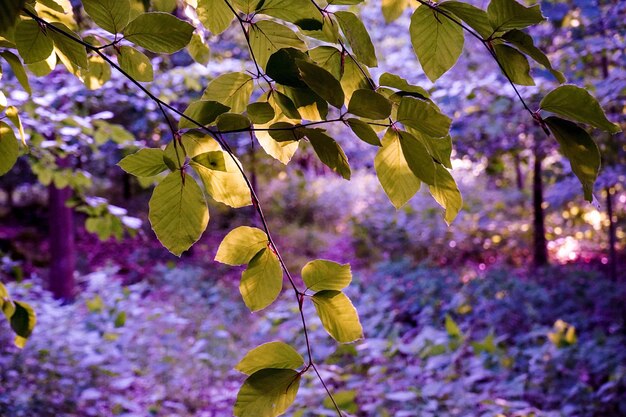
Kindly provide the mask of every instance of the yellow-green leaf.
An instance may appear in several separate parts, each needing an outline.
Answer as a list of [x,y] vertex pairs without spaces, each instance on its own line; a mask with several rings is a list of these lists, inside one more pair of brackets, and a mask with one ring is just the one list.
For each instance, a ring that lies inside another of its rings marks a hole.
[[290,369],[264,369],[256,372],[246,379],[237,396],[234,408],[234,415],[237,417],[275,417],[285,413],[285,412],[294,401],[298,391],[301,377],[299,373]]
[[214,34],[216,35],[220,34],[229,27],[235,16],[224,0],[198,0],[198,3],[196,11],[199,19],[202,24]]
[[126,172],[132,175],[140,177],[152,177],[168,169],[164,162],[162,150],[157,148],[144,148],[133,154],[127,156],[118,163],[118,166]]
[[3,122],[0,122],[0,175],[4,175],[13,167],[17,160],[19,152],[18,142],[13,131],[10,126]]
[[291,346],[282,342],[270,342],[261,345],[249,351],[235,367],[239,371],[247,375],[251,375],[258,371],[269,368],[274,369],[296,369],[300,367],[304,364],[304,360],[300,354]]
[[114,34],[119,33],[125,28],[129,21],[130,11],[130,4],[129,0],[83,0],[82,3],[86,13],[90,16],[97,25],[109,32]]
[[215,257],[215,261],[233,266],[246,264],[250,262],[259,252],[267,247],[269,242],[266,233],[257,228],[245,226],[240,226],[228,233],[221,242]]
[[14,342],[17,347],[22,348],[24,347],[27,339],[31,335],[36,324],[36,315],[31,306],[24,302],[20,301],[14,301],[14,305],[15,309],[13,315],[11,316],[10,323],[11,327],[16,334],[15,340]]
[[205,100],[209,100],[216,101],[226,106],[230,107],[230,111],[236,113],[240,113],[244,111],[249,101],[254,88],[254,81],[250,75],[242,72],[233,72],[220,75],[211,81],[208,85],[202,97]]
[[341,264],[326,260],[315,260],[308,263],[302,268],[301,275],[304,282],[307,286],[307,289],[313,291],[334,290],[338,291],[342,290],[348,286],[352,279],[351,269],[349,264]]
[[52,39],[45,34],[39,24],[35,21],[31,19],[21,21],[17,26],[15,30],[14,40],[21,57],[25,64],[30,64],[44,60],[49,57],[53,50],[53,44]]
[[341,343],[347,343],[355,341],[363,337],[363,331],[357,312],[349,298],[345,294],[340,291],[325,290],[316,293],[312,298],[315,308],[326,331],[336,340]]
[[445,210],[444,219],[449,226],[455,218],[462,207],[463,202],[461,194],[454,179],[445,167],[435,163],[435,183],[429,187],[430,192],[433,197]]
[[194,27],[188,23],[177,18],[169,13],[155,12],[141,14],[137,17],[126,26],[123,31],[125,39],[153,52],[170,54],[182,49],[190,42],[192,35],[194,31]]
[[283,272],[279,261],[275,253],[268,248],[264,248],[252,258],[242,275],[239,289],[245,304],[253,312],[263,309],[272,304],[281,292],[283,284]]
[[378,65],[374,46],[368,32],[363,23],[354,13],[347,11],[336,11],[335,16],[355,55],[358,61],[369,67],[375,67]]
[[119,48],[118,61],[121,68],[133,78],[138,81],[145,82],[151,82],[154,78],[152,62],[146,55],[132,47],[124,45]]
[[186,175],[184,183],[180,171],[170,173],[161,183],[156,186],[149,203],[149,220],[158,239],[169,251],[178,256],[191,247],[200,237],[206,228],[209,220],[209,213],[202,190],[191,176]]

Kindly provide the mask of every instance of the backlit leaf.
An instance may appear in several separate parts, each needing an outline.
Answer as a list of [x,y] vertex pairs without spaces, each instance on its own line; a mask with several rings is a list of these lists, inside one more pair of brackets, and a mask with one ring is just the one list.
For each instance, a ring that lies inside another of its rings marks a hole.
[[164,162],[162,150],[157,148],[144,148],[133,154],[127,156],[121,160],[118,164],[124,171],[132,175],[140,177],[152,177],[168,169]]
[[407,126],[409,126],[427,135],[434,137],[443,137],[448,135],[451,123],[451,119],[444,115],[440,111],[435,105],[430,102],[410,97],[402,97],[398,110],[397,120]]
[[11,327],[16,334],[15,340],[14,342],[17,347],[22,348],[25,346],[26,340],[31,335],[36,324],[36,315],[31,306],[26,303],[19,301],[14,301],[14,305],[15,309],[13,315],[11,316],[10,323]]
[[435,165],[426,147],[416,138],[407,132],[399,131],[400,141],[403,154],[409,167],[415,176],[424,182],[430,185],[434,184],[435,180]]
[[154,77],[152,64],[149,58],[141,52],[129,46],[124,45],[119,48],[118,61],[121,68],[133,78],[138,81],[145,82],[151,82]]
[[513,45],[522,52],[526,54],[538,63],[542,65],[551,72],[554,77],[562,84],[566,81],[564,75],[559,71],[554,69],[546,55],[540,50],[534,46],[533,38],[529,35],[519,30],[515,29],[504,34],[503,39],[507,42]]
[[376,146],[382,146],[381,142],[376,133],[370,125],[358,119],[352,118],[346,119],[346,121],[351,129],[355,134],[360,139],[369,144]]
[[409,4],[409,0],[382,0],[382,10],[383,16],[386,22],[390,23],[394,21],[400,17]]
[[[218,116],[228,111],[230,108],[216,101],[199,100],[191,103],[184,112],[185,115],[199,123],[206,126],[214,122]],[[181,129],[198,127],[198,126],[185,118],[181,118],[179,122],[179,128]]]
[[370,89],[360,89],[353,92],[353,93],[348,106],[348,112],[357,116],[378,120],[384,119],[390,116],[392,106],[390,101],[380,94]]
[[579,122],[588,124],[614,134],[621,131],[619,125],[610,122],[606,117],[604,112],[595,98],[585,89],[572,85],[563,85],[548,93],[543,99],[540,104],[541,109],[566,117]]
[[375,158],[375,169],[379,180],[385,192],[396,209],[402,207],[408,200],[414,196],[421,186],[421,182],[415,175],[410,168],[406,160],[401,146],[399,134],[389,129],[383,138],[382,143],[382,147],[378,152]]
[[478,33],[483,39],[487,39],[492,34],[493,30],[490,24],[488,16],[485,11],[470,4],[459,1],[446,1],[438,4],[438,8],[451,13],[463,21]]
[[243,299],[247,307],[253,312],[263,309],[272,304],[279,295],[283,285],[283,272],[279,260],[272,250],[265,248],[255,255],[249,263],[247,269],[243,272],[239,288]]
[[149,218],[152,228],[160,242],[172,253],[179,256],[196,242],[205,230],[209,220],[209,213],[202,190],[191,176],[187,175],[184,182],[179,171],[171,173],[155,187],[149,203]]
[[254,87],[254,83],[252,77],[246,73],[236,72],[222,74],[210,82],[204,92],[202,98],[206,100],[216,101],[226,106],[230,107],[230,110],[235,113],[240,113],[244,111],[250,99]]
[[346,37],[351,48],[359,62],[364,64],[369,67],[375,67],[378,65],[374,46],[367,30],[362,22],[354,13],[347,11],[336,11],[335,15],[343,32]]
[[314,150],[322,162],[345,179],[349,181],[351,174],[350,167],[346,156],[342,148],[334,139],[322,132],[317,130],[308,129],[306,135],[312,145]]
[[77,68],[87,69],[89,68],[89,64],[85,47],[72,39],[81,39],[78,35],[73,32],[66,26],[61,23],[51,23],[54,27],[70,36],[67,36],[50,29],[47,32],[54,42],[54,47],[61,61],[71,73],[76,73]]
[[522,85],[526,85],[530,86],[535,85],[533,78],[530,75],[530,67],[527,58],[521,53],[515,49],[506,45],[494,45],[495,52],[506,74],[515,84]]
[[259,66],[264,70],[271,55],[280,49],[285,48],[293,48],[301,50],[306,50],[306,45],[292,30],[285,26],[275,22],[267,20],[263,20],[255,23],[250,29],[250,44],[255,58]]
[[449,226],[455,218],[462,207],[463,202],[461,194],[456,183],[450,173],[442,166],[438,164],[435,164],[436,171],[434,184],[429,187],[430,192],[433,197],[445,210],[444,219]]
[[82,3],[86,13],[90,16],[97,25],[109,32],[114,33],[119,33],[125,28],[129,21],[130,13],[130,4],[129,0],[83,0]]
[[254,256],[267,247],[269,243],[267,236],[264,231],[257,228],[245,226],[240,226],[228,233],[221,242],[215,257],[215,261],[233,266],[246,264],[250,262]]
[[427,77],[433,82],[450,69],[457,61],[462,51],[464,43],[463,29],[443,16],[438,16],[436,12],[423,5],[416,9],[412,16],[409,29],[414,50]]
[[530,7],[526,7],[514,0],[491,0],[488,6],[487,11],[488,18],[494,33],[498,32],[524,28],[541,22],[545,19],[541,12],[540,5],[535,5]]
[[319,292],[312,296],[312,300],[322,323],[326,331],[336,340],[341,343],[347,343],[355,341],[363,337],[363,331],[357,312],[349,298],[340,291],[327,290]]
[[274,369],[296,369],[300,367],[304,364],[304,360],[300,354],[291,346],[282,342],[270,342],[261,345],[249,351],[235,367],[239,371],[247,375],[251,375],[258,371],[269,368]]
[[11,68],[18,81],[25,91],[30,95],[32,92],[28,78],[25,70],[21,62],[17,56],[10,52],[5,50],[6,51],[0,52],[0,57],[4,58],[7,62]]
[[26,65],[42,61],[49,57],[53,50],[53,44],[52,39],[45,34],[39,24],[33,20],[22,20],[17,26],[15,30],[14,40],[21,57]]
[[301,79],[316,93],[325,100],[335,107],[340,108],[343,106],[345,97],[340,82],[332,74],[321,67],[301,59],[295,61],[299,71]]
[[340,291],[347,287],[352,280],[351,268],[349,264],[341,264],[326,260],[315,260],[307,263],[302,269],[301,275],[304,282],[307,286],[307,289],[313,291],[333,290]]
[[0,122],[0,175],[6,174],[15,164],[17,160],[19,152],[19,145],[14,133],[10,126],[3,122]]
[[153,52],[170,54],[182,49],[190,42],[192,35],[194,31],[194,27],[188,23],[177,18],[169,13],[155,12],[141,14],[129,23],[123,31],[125,39]]
[[229,27],[235,16],[224,0],[198,0],[198,5],[196,11],[200,22],[215,35],[220,34]]
[[285,412],[294,401],[298,391],[301,377],[299,373],[290,369],[264,369],[256,372],[246,379],[238,393],[234,408],[234,415],[237,417],[275,417],[285,413]]

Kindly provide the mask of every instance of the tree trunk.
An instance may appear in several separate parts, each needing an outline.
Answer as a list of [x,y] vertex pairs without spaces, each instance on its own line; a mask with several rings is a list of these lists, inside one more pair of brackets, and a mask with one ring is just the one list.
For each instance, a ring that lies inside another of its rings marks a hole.
[[613,197],[614,187],[607,187],[605,190],[607,194],[606,201],[607,210],[607,214],[609,219],[609,227],[608,231],[609,243],[609,266],[610,276],[613,281],[617,281],[617,264],[616,241],[616,229],[614,220],[613,205]]
[[542,206],[543,200],[543,185],[541,176],[542,172],[541,166],[543,158],[539,150],[535,150],[533,184],[533,206],[534,212],[533,227],[534,231],[533,252],[533,259],[535,267],[541,267],[548,264],[547,245],[545,234],[545,224],[544,211]]
[[49,237],[51,261],[49,275],[49,286],[55,298],[67,301],[73,300],[75,293],[75,287],[74,276],[76,252],[74,237],[74,214],[73,209],[66,206],[66,202],[72,195],[72,191],[70,187],[59,189],[52,184],[49,187]]

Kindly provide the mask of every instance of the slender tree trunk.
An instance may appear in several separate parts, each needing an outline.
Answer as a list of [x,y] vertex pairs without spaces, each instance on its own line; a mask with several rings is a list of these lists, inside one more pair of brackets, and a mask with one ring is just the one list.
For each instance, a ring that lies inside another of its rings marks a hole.
[[51,261],[49,275],[49,286],[55,298],[70,302],[74,298],[75,290],[74,274],[76,253],[74,237],[74,214],[73,209],[66,206],[66,202],[72,195],[72,191],[70,187],[59,189],[52,184],[49,187],[49,237]]
[[547,243],[545,235],[545,222],[544,211],[542,206],[543,200],[543,195],[542,170],[541,165],[543,160],[543,156],[537,148],[534,156],[533,195],[533,206],[534,212],[533,227],[534,231],[533,252],[533,259],[535,267],[541,267],[548,264],[547,247]]
[[609,236],[609,260],[610,276],[613,281],[617,281],[617,267],[616,238],[616,228],[614,220],[613,205],[613,197],[614,187],[606,187],[605,191],[607,195],[606,200],[606,204],[609,221],[608,238]]

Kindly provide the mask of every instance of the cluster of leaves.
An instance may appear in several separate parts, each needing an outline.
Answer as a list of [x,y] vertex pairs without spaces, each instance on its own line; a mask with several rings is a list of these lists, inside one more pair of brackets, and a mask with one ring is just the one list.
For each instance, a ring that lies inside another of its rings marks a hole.
[[[165,247],[178,256],[199,240],[210,219],[205,194],[232,207],[254,205],[266,229],[235,229],[222,244],[216,260],[235,265],[248,264],[239,288],[246,304],[253,312],[271,305],[282,289],[283,274],[289,279],[301,309],[308,290],[315,291],[311,298],[327,332],[339,342],[352,342],[363,334],[355,308],[342,291],[352,279],[348,267],[320,260],[309,263],[302,269],[303,291],[298,289],[270,236],[258,200],[243,169],[224,137],[229,134],[249,132],[269,155],[286,164],[306,139],[322,163],[347,180],[352,171],[342,147],[321,125],[343,123],[362,141],[379,149],[373,162],[380,182],[395,208],[405,205],[425,182],[434,199],[445,209],[445,221],[451,223],[463,205],[459,190],[448,170],[451,166],[450,120],[433,101],[426,90],[394,74],[383,73],[375,84],[367,68],[377,67],[376,49],[366,28],[357,15],[341,6],[361,3],[353,0],[332,1],[322,7],[310,0],[267,0],[254,4],[248,1],[186,0],[187,9],[213,34],[222,33],[236,20],[243,33],[256,73],[237,72],[220,75],[207,86],[202,98],[181,111],[158,98],[140,83],[153,80],[152,63],[140,49],[155,53],[170,54],[187,47],[194,58],[205,60],[207,49],[193,25],[168,13],[141,11],[144,2],[83,0],[84,12],[92,19],[97,34],[81,37],[76,32],[68,0],[8,1],[0,29],[2,56],[27,92],[31,90],[23,63],[37,76],[48,75],[59,61],[91,90],[100,87],[111,78],[111,67],[119,71],[157,104],[171,128],[172,141],[165,149],[145,148],[119,162],[124,171],[141,178],[161,177],[151,197],[149,218],[154,232]],[[550,70],[561,83],[565,80],[522,30],[544,20],[538,5],[528,8],[512,0],[493,0],[485,11],[455,0],[434,5],[424,2],[413,13],[409,30],[414,50],[427,76],[434,81],[453,66],[463,50],[464,30],[481,40],[512,84],[533,85],[526,54]],[[595,99],[583,89],[565,84],[545,96],[538,111],[529,111],[533,119],[554,135],[583,185],[586,199],[590,200],[600,161],[598,149],[588,133],[574,122],[592,125],[615,134],[620,128],[608,121]],[[314,366],[308,344],[309,363],[299,374],[289,357],[294,353],[281,344],[262,347],[262,354],[272,359],[261,368],[242,367],[250,376],[242,388],[235,410],[237,416],[282,414],[296,396],[298,375]],[[12,127],[0,124],[1,172],[6,172],[16,161],[20,148]],[[16,109],[0,103],[7,116],[26,142]],[[383,9],[387,16],[397,16],[407,3],[397,2]],[[541,109],[569,119],[540,116]],[[169,120],[168,111],[180,117],[177,127]],[[286,361],[288,369],[274,367]]]

